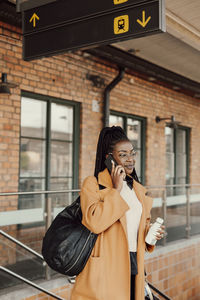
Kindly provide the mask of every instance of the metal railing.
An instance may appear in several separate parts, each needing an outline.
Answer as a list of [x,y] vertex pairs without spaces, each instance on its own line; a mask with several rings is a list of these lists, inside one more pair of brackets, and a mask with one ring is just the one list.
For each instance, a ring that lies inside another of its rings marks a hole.
[[[196,187],[200,188],[200,184],[182,184],[180,185],[174,185],[152,186],[146,186],[148,191],[160,191],[162,194],[161,200],[162,202],[161,207],[162,205],[162,216],[165,222],[167,219],[167,188],[185,188],[186,190],[185,197],[186,195],[186,229],[187,233],[186,237],[189,238],[190,236],[191,225],[190,222],[190,189]],[[53,216],[52,201],[51,195],[54,194],[76,193],[80,191],[79,189],[70,189],[72,190],[52,191],[48,191],[26,192],[16,192],[0,193],[0,197],[6,196],[35,195],[45,195],[45,206],[43,215],[43,219],[45,222],[45,229],[47,230],[50,225],[52,221]],[[36,284],[17,274],[4,267],[0,266],[0,270],[1,270],[20,280],[53,297],[57,299],[63,300],[64,299],[50,292]],[[38,253],[29,247],[12,237],[0,229],[0,234],[7,238],[28,251],[42,260],[43,260],[43,256]],[[46,278],[50,280],[50,274],[48,266],[46,264]],[[160,295],[166,299],[170,299],[161,292],[160,291]],[[166,243],[166,235],[163,239],[163,245],[167,244]],[[150,284],[151,288],[155,290],[157,289]],[[20,222],[15,224],[23,224],[23,221]],[[1,217],[1,211],[0,214]]]
[[171,300],[171,298],[164,293],[162,292],[154,286],[149,282],[147,281],[148,284],[150,288],[156,292],[158,295],[159,293],[159,297],[160,296],[166,300]]
[[[186,192],[185,191],[186,201],[186,228],[185,226],[186,234],[186,238],[189,239],[191,234],[190,235],[191,229],[191,217],[190,210],[191,198],[191,194],[190,192],[192,188],[200,188],[200,184],[174,184],[170,185],[164,185],[146,186],[147,190],[150,191],[160,191],[162,194],[162,198],[161,196],[162,202],[162,216],[164,220],[164,223],[166,223],[167,219],[167,197],[168,199],[167,193],[167,189],[174,188],[172,189],[179,188],[185,188]],[[166,244],[167,234],[163,237],[162,241],[162,245],[165,246]],[[182,196],[184,196],[184,194],[179,195]],[[178,201],[176,204],[179,205]],[[200,197],[199,198],[199,203],[200,201]],[[200,196],[200,192],[199,195]]]
[[[62,298],[55,294],[40,286],[20,275],[2,266],[0,266],[0,270],[10,275],[15,278],[20,280],[25,283],[45,293],[46,294],[51,296],[59,300],[64,300],[64,298]],[[24,249],[38,258],[43,261],[43,265],[47,265],[42,255],[38,253],[26,245],[22,243],[21,242],[10,235],[6,233],[2,230],[0,230],[0,234],[14,243]]]
[[[0,270],[23,282],[52,297],[59,300],[63,300],[65,299],[51,292],[37,284],[18,274],[12,271],[5,267],[1,266],[0,265]],[[42,260],[43,264],[46,268],[46,279],[49,280],[50,278],[50,272],[49,268],[44,260],[43,256],[37,252],[21,242],[13,237],[2,230],[0,230],[0,234],[14,243],[27,251],[35,256],[41,260]],[[29,195],[43,194],[47,195],[54,194],[67,193],[78,192],[79,190],[66,190],[62,191],[49,191],[27,192],[16,192],[0,193],[0,196],[10,196]],[[52,219],[52,207],[51,198],[46,196],[45,201],[46,199],[45,204],[46,209],[44,213],[44,219],[46,220],[45,225],[46,230],[47,230],[51,223]],[[71,281],[69,277],[69,282],[73,283],[73,279],[72,277]]]
[[37,284],[36,284],[32,281],[29,280],[24,277],[23,277],[18,274],[17,274],[14,272],[2,266],[0,266],[0,270],[8,274],[17,279],[18,279],[27,284],[30,286],[31,286],[42,292],[43,292],[48,295],[56,299],[61,300],[65,300],[65,299],[53,293],[42,287]]

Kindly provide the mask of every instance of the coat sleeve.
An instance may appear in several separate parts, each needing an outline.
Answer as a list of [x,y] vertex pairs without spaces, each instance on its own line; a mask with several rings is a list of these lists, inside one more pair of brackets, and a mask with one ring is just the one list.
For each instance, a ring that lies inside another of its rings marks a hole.
[[120,194],[116,189],[112,188],[107,188],[99,192],[99,187],[96,178],[92,176],[86,178],[83,184],[80,195],[81,202],[82,216],[83,214],[82,220],[82,224],[88,228],[91,231],[98,234],[104,231],[108,228],[124,215],[129,208],[127,204],[120,195]]

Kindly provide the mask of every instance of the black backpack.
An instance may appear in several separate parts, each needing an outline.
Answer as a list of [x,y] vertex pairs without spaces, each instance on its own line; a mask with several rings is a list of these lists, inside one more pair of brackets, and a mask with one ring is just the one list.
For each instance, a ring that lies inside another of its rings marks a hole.
[[[80,195],[72,204],[66,207],[63,211],[58,214],[47,231],[43,239],[42,250],[42,254],[44,259],[51,268],[58,272],[68,276],[74,276],[79,274],[83,269],[91,253],[97,239],[98,235],[93,233],[89,230],[81,223],[82,217],[82,213],[80,205]],[[99,189],[104,189],[104,186],[99,185]]]

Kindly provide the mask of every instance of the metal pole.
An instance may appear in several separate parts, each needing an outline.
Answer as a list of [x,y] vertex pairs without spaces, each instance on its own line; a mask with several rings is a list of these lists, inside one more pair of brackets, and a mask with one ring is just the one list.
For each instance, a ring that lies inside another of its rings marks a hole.
[[50,292],[42,287],[27,279],[19,275],[4,267],[0,266],[0,270],[1,270],[20,280],[37,289],[51,296],[56,299],[60,300],[64,300],[66,299],[62,298],[51,292]]
[[[45,200],[45,232],[47,231],[51,224],[52,220],[52,201],[51,197],[48,197],[48,195],[46,195]],[[45,272],[45,276],[47,280],[50,280],[51,278],[51,271],[47,264],[46,263]]]
[[185,227],[186,231],[186,238],[189,239],[190,237],[191,226],[190,223],[190,187],[186,187],[186,229]]
[[110,93],[113,88],[123,79],[125,73],[125,69],[123,68],[119,68],[119,72],[117,76],[113,80],[105,89],[104,94],[104,127],[105,127],[109,126],[109,122],[110,108]]
[[[163,214],[164,224],[166,224],[167,218],[167,202],[166,189],[163,190],[162,203],[162,210]],[[162,243],[164,247],[166,244],[166,236],[165,234],[162,240]]]
[[46,222],[45,227],[46,231],[47,231],[51,224],[52,220],[52,201],[51,197],[46,197],[46,206],[45,204],[46,208]]

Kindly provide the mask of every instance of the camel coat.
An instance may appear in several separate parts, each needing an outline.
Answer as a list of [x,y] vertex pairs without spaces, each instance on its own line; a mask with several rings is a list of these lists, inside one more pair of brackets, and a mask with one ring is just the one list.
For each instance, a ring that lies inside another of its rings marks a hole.
[[[111,176],[106,168],[104,171],[99,173],[98,182],[94,176],[87,177],[84,181],[81,192],[81,205],[83,216],[82,223],[92,232],[99,234],[91,255],[83,271],[77,276],[76,281],[71,294],[71,300],[130,300],[130,260],[128,244],[126,218],[125,213],[129,207],[118,191],[113,188]],[[146,189],[134,180],[133,187],[138,198],[142,205],[142,214],[139,227],[137,253],[138,273],[135,280],[135,300],[144,300],[144,256],[145,250],[152,251],[153,247],[145,244],[145,237],[148,231],[150,222],[150,212],[152,205],[152,199],[146,195]],[[106,187],[105,189],[99,190],[98,183]]]

